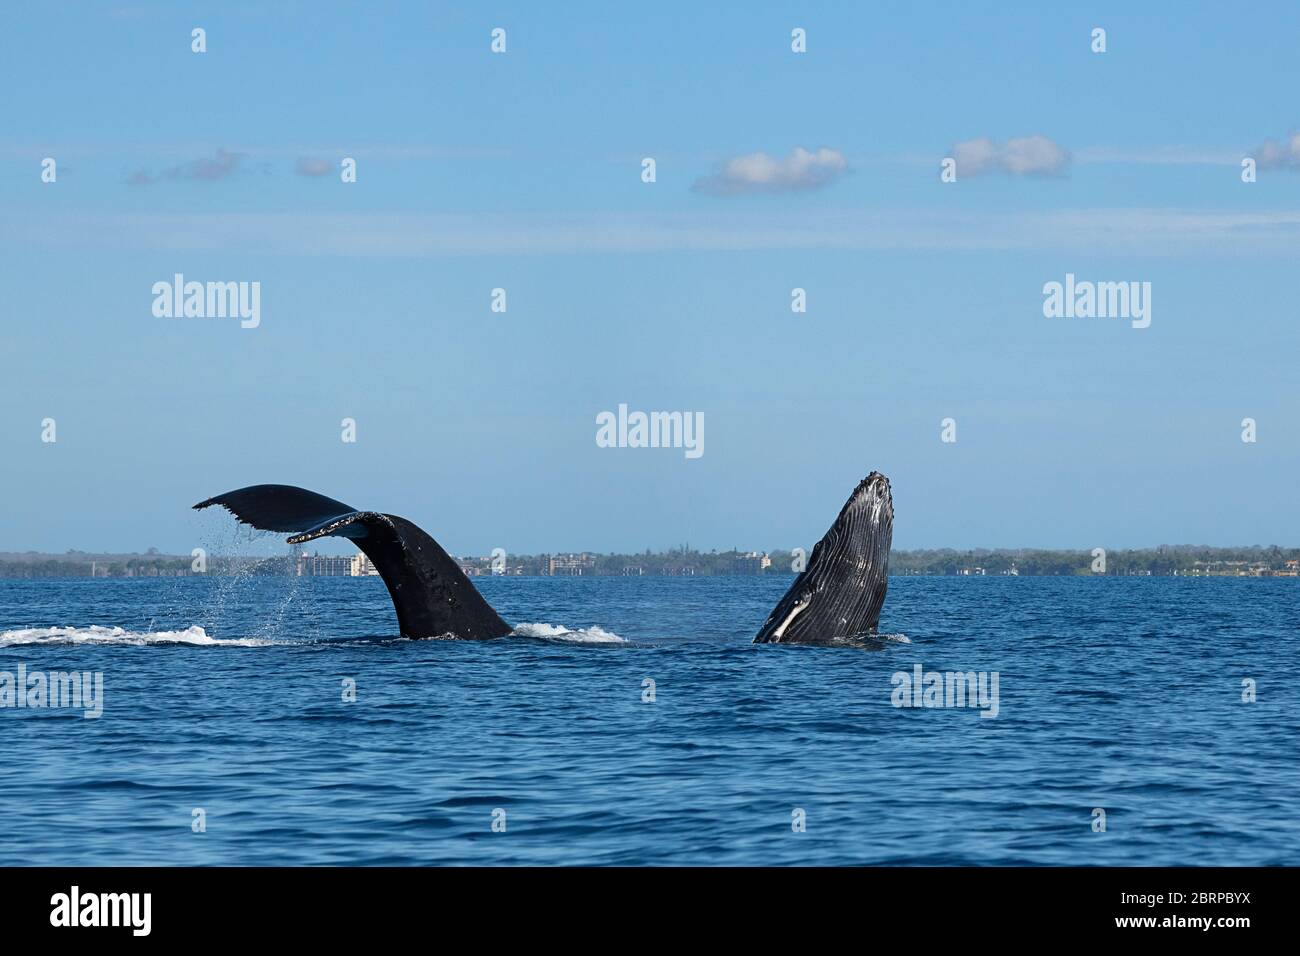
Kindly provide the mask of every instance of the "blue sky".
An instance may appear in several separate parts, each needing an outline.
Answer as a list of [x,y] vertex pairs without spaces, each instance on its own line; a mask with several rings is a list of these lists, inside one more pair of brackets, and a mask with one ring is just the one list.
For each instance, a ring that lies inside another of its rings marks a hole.
[[[454,552],[810,546],[860,478],[874,467],[894,481],[897,547],[1297,543],[1297,254],[1300,250],[1300,164],[1286,144],[1300,125],[1300,6],[1076,4],[698,4],[148,3],[16,6],[0,31],[0,277],[4,306],[0,550],[190,550],[220,519],[187,510],[207,495],[258,482],[289,482],[417,521]],[[180,272],[188,279],[261,282],[261,325],[153,316],[151,285]],[[1152,283],[1152,323],[1043,317],[1042,285],[1065,277]],[[704,412],[706,451],[597,448],[595,415],[618,407]],[[710,190],[736,158],[764,154],[779,171],[794,149],[830,150],[840,163],[819,185],[779,178]],[[991,167],[941,183],[940,160],[986,139],[998,150],[1032,136],[1063,158],[1021,172]],[[1247,185],[1238,164],[1273,141],[1273,157]],[[338,181],[342,157],[357,159],[358,182]],[[807,289],[808,312],[790,312],[791,288]],[[191,28],[206,29],[208,53],[191,53]],[[492,28],[507,30],[507,53],[489,51]],[[508,312],[489,311],[494,287],[507,289]],[[807,30],[807,53],[790,52],[793,27]],[[342,418],[357,420],[357,442],[340,442]],[[1241,442],[1242,418],[1257,420],[1258,442]],[[41,182],[42,158],[57,160],[57,183]],[[1107,52],[1090,52],[1090,32],[1105,27]],[[957,443],[939,441],[945,417],[957,420]],[[657,182],[640,181],[645,156],[657,159]],[[57,421],[57,443],[40,441],[44,418]]]

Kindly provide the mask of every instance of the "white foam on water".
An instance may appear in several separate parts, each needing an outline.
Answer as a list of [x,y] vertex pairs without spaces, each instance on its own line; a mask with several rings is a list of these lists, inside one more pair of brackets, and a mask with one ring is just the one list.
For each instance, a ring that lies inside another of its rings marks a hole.
[[209,636],[201,626],[193,626],[177,631],[137,632],[117,627],[90,626],[84,628],[66,627],[29,628],[0,632],[0,647],[27,645],[79,645],[83,644],[139,646],[157,644],[178,644],[202,646],[251,647],[272,645],[278,642],[262,638],[242,638],[220,639]]
[[547,623],[523,623],[516,626],[513,632],[514,636],[529,637],[577,643],[626,643],[625,639],[614,633],[595,626],[574,630]]

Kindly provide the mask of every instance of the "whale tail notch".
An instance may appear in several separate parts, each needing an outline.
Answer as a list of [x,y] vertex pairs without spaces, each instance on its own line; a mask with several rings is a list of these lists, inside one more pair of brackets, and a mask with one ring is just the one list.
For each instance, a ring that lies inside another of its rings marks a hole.
[[459,566],[431,536],[405,518],[371,511],[361,511],[335,500],[292,485],[255,485],[210,498],[193,506],[197,510],[220,504],[241,522],[262,530],[293,533],[287,542],[297,544],[327,536],[349,538],[374,564],[391,595],[402,636],[413,638],[452,636],[463,639],[486,639],[504,636],[513,630],[476,590]]

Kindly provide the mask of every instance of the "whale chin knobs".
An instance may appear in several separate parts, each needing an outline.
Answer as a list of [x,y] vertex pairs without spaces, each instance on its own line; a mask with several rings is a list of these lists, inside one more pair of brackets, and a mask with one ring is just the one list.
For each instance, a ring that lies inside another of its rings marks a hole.
[[486,639],[504,636],[513,630],[482,597],[457,564],[432,537],[403,517],[361,510],[301,488],[283,485],[256,485],[219,495],[194,505],[196,510],[220,504],[242,522],[262,530],[293,533],[288,542],[296,544],[326,536],[347,537],[370,559],[390,592],[402,636],[413,638],[457,637],[463,639]]
[[754,643],[825,644],[875,633],[887,588],[888,559],[892,540],[893,503],[889,480],[882,474],[874,471],[858,484],[828,531],[814,547],[807,566],[778,603],[754,639]]

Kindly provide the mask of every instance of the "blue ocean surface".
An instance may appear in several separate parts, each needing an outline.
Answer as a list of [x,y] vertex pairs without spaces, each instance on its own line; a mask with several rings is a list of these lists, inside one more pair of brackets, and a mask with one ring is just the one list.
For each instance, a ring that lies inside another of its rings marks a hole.
[[[392,606],[380,579],[230,577],[0,581],[0,672],[103,672],[103,716],[91,720],[72,708],[0,708],[0,865],[269,864],[1300,864],[1300,581],[1289,579],[1065,578],[892,578],[880,628],[901,637],[865,649],[751,645],[750,640],[792,578],[477,578],[477,584],[503,616],[530,634],[485,643],[399,640]],[[922,670],[998,673],[997,707],[895,707],[897,675]]]

